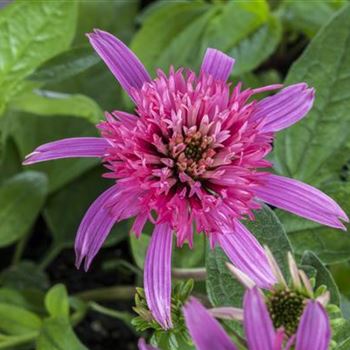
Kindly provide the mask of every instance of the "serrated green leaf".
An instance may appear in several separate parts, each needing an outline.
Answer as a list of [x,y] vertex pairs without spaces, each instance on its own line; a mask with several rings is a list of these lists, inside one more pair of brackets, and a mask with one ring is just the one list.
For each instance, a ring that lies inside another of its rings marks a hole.
[[19,82],[34,71],[40,64],[67,48],[72,40],[75,31],[76,15],[76,1],[56,1],[30,0],[28,1],[19,1],[13,2],[4,8],[0,14],[0,66],[1,102],[3,104],[10,100],[18,90]]
[[[333,264],[349,260],[350,252],[350,236],[345,232],[315,223],[285,212],[277,211],[279,217],[284,225],[296,254],[301,256],[305,250],[309,250],[315,252],[325,264]],[[327,194],[337,201],[338,204],[348,213],[350,213],[350,204],[349,200],[350,192],[350,183],[338,182],[334,182],[323,186],[321,189]]]
[[304,265],[313,267],[316,271],[316,288],[322,285],[326,286],[331,295],[330,301],[331,303],[340,306],[340,297],[338,288],[331,274],[318,257],[314,253],[310,251],[306,251],[303,255],[301,260],[301,264]]
[[27,233],[36,219],[41,209],[46,197],[47,191],[47,179],[45,175],[38,172],[29,171],[15,176],[4,182],[0,188],[0,246],[6,246],[18,240]]
[[63,284],[57,284],[50,289],[47,293],[45,297],[45,305],[48,312],[52,317],[60,317],[68,319],[69,315],[69,305],[68,294],[66,288]]
[[56,116],[61,115],[81,117],[86,119],[95,124],[103,119],[103,113],[102,111],[95,101],[88,97],[80,94],[68,94],[44,90],[33,90],[35,91],[25,92],[16,96],[11,102],[9,106],[11,109],[43,116]]
[[325,179],[325,174],[322,178],[318,175],[321,168],[325,173],[329,162],[336,153],[344,147],[349,137],[350,131],[350,96],[347,88],[350,77],[349,73],[350,69],[350,4],[343,9],[329,23],[322,28],[299,59],[294,63],[287,76],[286,85],[304,81],[316,89],[316,97],[314,106],[307,117],[293,126],[279,133],[275,142],[275,155],[281,167],[283,174],[309,182],[317,185]]
[[40,318],[35,314],[23,308],[11,305],[0,303],[0,330],[8,334],[23,334],[28,333],[39,330],[42,323]]
[[[214,250],[208,252],[206,262],[208,276],[207,281],[207,289],[210,300],[214,306],[241,306],[242,299],[244,290],[229,271],[226,266],[227,258],[219,247]],[[290,244],[283,227],[276,216],[271,209],[265,206],[260,210],[255,212],[255,221],[244,221],[244,225],[252,232],[261,244],[268,246],[272,252],[285,276],[288,277],[287,253],[292,250]]]
[[79,340],[74,333],[68,320],[64,318],[51,318],[44,321],[43,325],[36,343],[36,350],[88,350]]

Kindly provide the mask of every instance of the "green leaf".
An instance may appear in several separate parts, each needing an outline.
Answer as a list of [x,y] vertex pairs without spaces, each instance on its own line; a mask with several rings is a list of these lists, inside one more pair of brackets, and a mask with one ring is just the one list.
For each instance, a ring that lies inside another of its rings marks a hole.
[[90,68],[100,62],[100,58],[93,51],[91,47],[87,47],[76,47],[66,51],[52,58],[41,66],[30,76],[30,80],[48,83],[52,82],[56,83],[76,75]]
[[57,284],[49,290],[45,297],[45,305],[47,310],[52,317],[62,317],[68,319],[69,315],[69,305],[68,294],[66,288],[63,284]]
[[175,246],[173,250],[173,267],[184,268],[189,268],[202,266],[205,264],[206,242],[206,238],[204,234],[200,234],[194,233],[193,242],[193,248],[191,249],[187,244],[180,247]]
[[19,239],[27,233],[36,219],[44,202],[47,192],[47,179],[45,175],[37,172],[30,171],[15,176],[4,182],[0,188],[0,247],[9,245]]
[[[198,234],[194,233],[194,244],[192,250],[188,245],[184,245],[181,247],[177,247],[175,243],[176,239],[174,237],[172,258],[173,262],[173,267],[184,268],[189,268],[194,267],[203,266],[206,248],[205,240],[205,236],[202,234]],[[147,250],[150,240],[150,236],[145,232],[139,237],[141,238],[136,238],[134,234],[130,235],[129,239],[132,255],[137,266],[143,269],[144,262],[146,255]],[[147,224],[146,231],[152,231],[152,225]]]
[[[208,275],[207,282],[207,289],[210,300],[214,306],[241,306],[243,294],[243,289],[228,270],[226,266],[227,258],[220,248],[217,247],[216,249],[208,252],[206,263]],[[285,276],[288,276],[288,272],[287,255],[288,251],[292,251],[290,244],[283,227],[273,211],[266,206],[255,212],[255,221],[243,221],[244,225],[250,230],[262,245],[267,245],[272,252]]]
[[[148,16],[144,22],[142,27],[134,37],[131,44],[131,48],[137,55],[149,70],[151,74],[154,73],[154,69],[159,67],[168,70],[170,64],[178,65],[185,65],[187,60],[191,60],[191,54],[197,53],[193,57],[195,62],[199,62],[198,52],[200,47],[199,36],[200,32],[204,30],[206,22],[208,16],[207,12],[211,12],[210,16],[215,14],[216,8],[207,4],[200,2],[168,2],[166,6],[159,7]],[[200,17],[205,16],[204,22]]]
[[122,40],[127,42],[131,37],[135,28],[135,18],[139,9],[140,1],[136,0],[121,1],[119,0],[101,0],[97,1],[79,1],[79,11],[77,29],[75,40],[75,44],[84,44],[87,42],[86,33],[91,32],[95,27],[112,33]]
[[8,334],[23,334],[35,331],[40,329],[42,323],[40,318],[35,314],[25,309],[12,305],[0,303],[0,330]]
[[33,262],[29,261],[21,261],[19,264],[9,267],[1,272],[0,277],[0,283],[5,286],[13,288],[17,290],[24,290],[33,289],[46,290],[50,285],[48,276]]
[[44,321],[41,331],[36,343],[36,350],[88,350],[79,340],[74,333],[68,320],[64,318],[51,318]]
[[322,285],[326,286],[331,295],[330,303],[340,306],[340,297],[338,288],[331,274],[318,257],[314,253],[310,251],[306,251],[303,255],[301,262],[302,265],[311,266],[316,270],[316,288]]
[[103,113],[102,111],[95,101],[88,97],[80,94],[73,94],[75,95],[43,90],[33,90],[35,91],[25,92],[18,95],[12,100],[9,106],[11,109],[43,116],[63,115],[81,117],[86,119],[95,124],[99,122],[103,117]]
[[[349,260],[350,252],[350,236],[345,232],[315,223],[285,212],[277,211],[279,217],[284,225],[296,254],[301,256],[305,250],[309,250],[315,252],[324,263],[333,264]],[[337,202],[348,214],[350,211],[350,204],[349,200],[350,192],[350,183],[334,182],[323,186],[321,189],[327,194],[337,201]],[[349,224],[345,225],[349,228]]]
[[147,248],[149,244],[150,240],[150,236],[144,233],[142,233],[140,237],[141,238],[136,238],[134,234],[131,234],[129,239],[130,241],[130,246],[133,258],[137,266],[143,269],[145,257],[146,257]]
[[4,105],[17,91],[19,82],[34,71],[40,64],[67,48],[72,40],[75,31],[76,15],[76,1],[37,1],[31,0],[29,1],[16,1],[6,6],[0,13],[0,77],[1,91],[0,104]]
[[[30,114],[17,112],[11,115],[11,135],[15,141],[22,159],[40,145],[48,142],[70,137],[93,136],[97,136],[97,130],[91,123],[81,118],[75,118],[63,116],[46,118]],[[49,180],[49,192],[51,193],[66,185],[100,162],[98,159],[66,159],[46,162],[31,166],[25,168],[38,170],[46,173]]]
[[19,307],[35,313],[38,315],[46,315],[46,311],[44,305],[44,293],[40,290],[35,289],[25,290],[20,291],[12,288],[2,287],[4,288],[0,288],[0,303]]
[[[50,229],[54,240],[53,245],[61,247],[69,247],[74,244],[75,236],[80,223],[85,213],[89,207],[104,190],[113,184],[108,180],[102,178],[103,170],[102,166],[91,170],[51,196],[50,197],[44,209],[44,217]],[[122,222],[114,226],[116,227],[112,230],[107,241],[110,244],[115,244],[126,237],[128,232],[128,226],[126,222]]]
[[236,62],[234,67],[233,74],[235,76],[251,71],[257,67],[273,53],[280,41],[282,36],[282,29],[281,24],[278,18],[272,15],[268,18],[267,22],[260,27],[252,34],[240,41],[237,45],[227,52],[230,56],[235,58]]
[[338,345],[337,346],[335,349],[338,350],[348,350],[350,347],[350,337]]
[[346,1],[332,1],[328,0],[324,1],[312,1],[285,0],[279,10],[280,15],[287,29],[303,33],[312,38],[317,32]]
[[[314,106],[307,117],[293,126],[279,133],[274,145],[276,157],[282,170],[283,174],[315,184],[320,184],[325,177],[319,177],[319,170],[326,172],[329,162],[334,159],[336,152],[340,152],[347,142],[350,134],[350,98],[347,87],[349,82],[350,59],[350,4],[343,8],[329,23],[322,28],[299,59],[294,63],[287,76],[286,85],[304,81],[316,89],[316,97]],[[343,164],[338,164],[339,168]]]

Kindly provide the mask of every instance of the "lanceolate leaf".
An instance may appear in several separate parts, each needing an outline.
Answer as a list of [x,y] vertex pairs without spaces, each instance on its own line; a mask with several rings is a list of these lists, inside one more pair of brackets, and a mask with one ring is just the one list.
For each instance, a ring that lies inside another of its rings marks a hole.
[[0,82],[1,88],[0,103],[0,107],[4,107],[4,105],[16,92],[20,81],[30,74],[42,63],[68,47],[74,35],[76,18],[76,2],[73,0],[68,2],[64,1],[59,1],[30,0],[26,1],[16,1],[2,9],[0,16]]
[[307,117],[292,127],[279,134],[275,143],[275,154],[284,174],[316,184],[323,180],[319,176],[319,170],[326,170],[329,162],[333,160],[335,152],[340,152],[349,138],[350,132],[350,96],[348,87],[350,80],[350,4],[343,8],[316,36],[300,58],[293,65],[286,80],[287,85],[297,82],[304,81],[315,88],[316,92],[315,105]]

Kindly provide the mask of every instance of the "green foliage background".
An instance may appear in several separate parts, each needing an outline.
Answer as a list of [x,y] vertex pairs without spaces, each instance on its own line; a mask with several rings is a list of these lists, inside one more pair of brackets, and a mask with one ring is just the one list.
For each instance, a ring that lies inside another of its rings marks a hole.
[[[73,252],[75,232],[84,213],[97,195],[111,183],[101,178],[103,170],[96,160],[85,159],[61,160],[23,168],[20,161],[38,145],[61,138],[98,135],[94,125],[103,118],[103,110],[132,110],[132,105],[108,70],[88,44],[85,33],[97,28],[107,30],[127,42],[154,77],[156,67],[168,70],[169,65],[199,68],[206,47],[215,47],[234,57],[237,61],[232,76],[233,83],[242,80],[246,88],[281,82],[288,84],[303,81],[316,88],[316,103],[307,118],[279,134],[275,142],[272,159],[277,173],[302,180],[321,189],[332,197],[350,214],[350,179],[349,175],[350,147],[350,5],[344,0],[303,1],[293,0],[268,0],[238,1],[234,0],[154,1],[147,4],[138,0],[83,1],[16,0],[0,8],[0,252],[11,252],[12,258],[4,260],[0,274],[0,349],[79,350],[89,348],[75,334],[73,328],[92,310],[117,318],[130,325],[131,314],[96,304],[102,299],[70,294],[63,284],[52,285],[47,269],[65,248]],[[350,237],[348,232],[337,231],[266,206],[248,226],[261,242],[268,245],[286,272],[286,251],[293,251],[302,265],[307,265],[313,272],[318,284],[326,284],[332,294],[332,302],[339,306],[344,317],[350,319]],[[174,266],[181,268],[207,267],[208,276],[206,287],[210,302],[216,306],[241,304],[243,290],[227,271],[225,263],[227,259],[219,247],[210,252],[201,236],[195,243],[196,249],[192,251],[186,247],[175,251]],[[150,231],[149,227],[139,241],[128,237],[129,222],[122,222],[114,228],[104,247],[114,247],[128,240],[133,262],[116,260],[105,262],[117,266],[123,266],[135,272],[135,285],[140,285],[140,276]],[[50,244],[38,259],[24,259],[28,242],[38,228],[39,221],[50,236]],[[350,348],[350,327],[345,319],[336,334],[338,350]],[[205,293],[205,286],[198,282],[195,292]],[[176,338],[163,344],[176,349]],[[236,325],[228,324],[229,328],[237,329]]]

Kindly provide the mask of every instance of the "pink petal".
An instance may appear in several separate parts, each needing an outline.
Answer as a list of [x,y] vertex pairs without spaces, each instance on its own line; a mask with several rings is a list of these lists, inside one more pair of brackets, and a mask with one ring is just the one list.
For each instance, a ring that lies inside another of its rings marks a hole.
[[101,30],[95,30],[94,33],[87,34],[92,46],[109,68],[126,92],[131,96],[132,87],[139,90],[145,82],[150,82],[151,78],[143,65],[133,52],[121,41],[109,33]]
[[332,227],[344,229],[344,225],[338,220],[341,219],[348,222],[348,217],[336,202],[328,196],[319,190],[311,186],[297,180],[270,174],[266,178],[266,182],[255,190],[257,197],[269,204],[291,212],[298,215],[306,218]]
[[144,282],[145,293],[148,306],[157,322],[165,329],[172,328],[171,313],[171,267],[172,245],[172,231],[171,226],[167,223],[162,223],[155,226],[147,252],[145,261]]
[[138,346],[139,350],[158,350],[158,349],[152,346],[147,344],[143,338],[140,338],[138,344]]
[[272,96],[267,97],[256,104],[255,109],[251,117],[255,121],[265,120],[262,128],[262,132],[273,132],[281,130],[290,126],[300,120],[308,113],[312,106],[314,101],[314,89],[310,88],[309,89],[305,83],[292,85],[282,90],[278,93]]
[[211,350],[215,349],[230,350],[236,350],[236,347],[217,320],[209,314],[209,313],[195,298],[191,297],[184,307],[183,310],[186,324],[197,350]]
[[215,79],[220,80],[226,82],[229,77],[233,67],[235,60],[229,56],[218,50],[209,47],[206,51],[202,64],[201,68],[201,72],[203,72],[212,75]]
[[244,299],[244,327],[248,345],[250,350],[270,350],[275,349],[275,340],[276,336],[273,324],[270,317],[262,296],[256,286],[252,289],[246,291]]
[[218,235],[219,244],[234,265],[251,278],[259,287],[269,289],[277,282],[272,272],[263,248],[253,235],[247,230],[247,228],[238,221],[236,221],[235,226],[232,232],[227,232]]
[[24,165],[28,165],[49,160],[59,159],[63,158],[82,157],[103,157],[109,144],[104,138],[94,137],[82,137],[80,138],[69,138],[56,141],[44,144],[35,149],[31,154],[27,155],[25,160],[23,163]]
[[296,343],[295,350],[308,350],[312,349],[323,350],[327,350],[329,347],[331,336],[331,328],[329,319],[327,314],[321,304],[315,301],[310,300],[304,311],[300,321],[296,336]]
[[86,213],[79,227],[75,241],[76,263],[78,269],[85,257],[84,269],[87,271],[93,259],[103,244],[113,226],[118,218],[111,214],[110,208],[105,208],[109,200],[118,193],[117,187],[113,186],[99,196],[90,207]]

